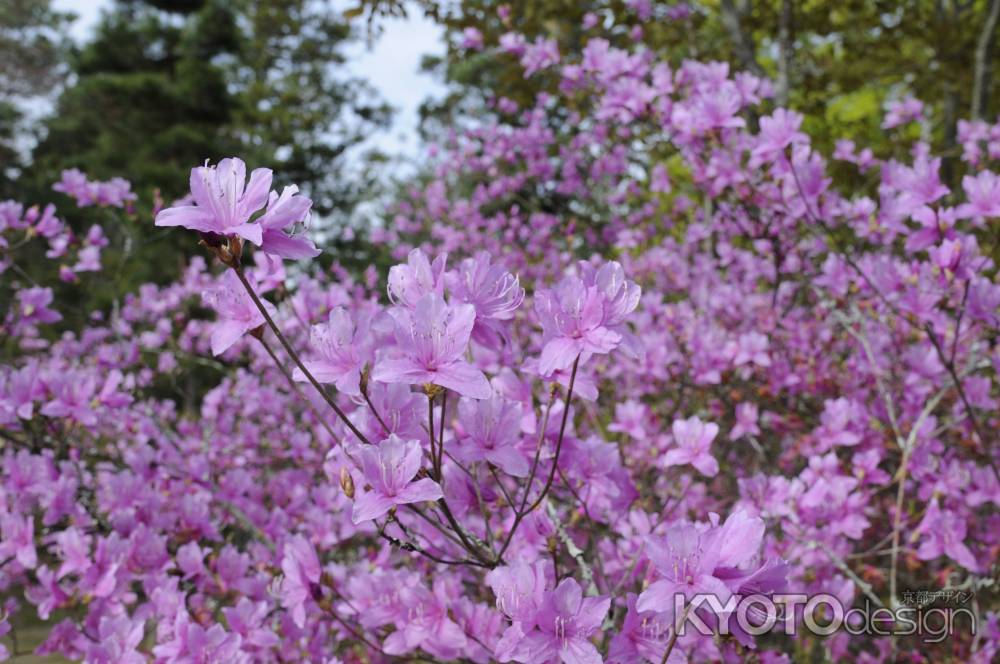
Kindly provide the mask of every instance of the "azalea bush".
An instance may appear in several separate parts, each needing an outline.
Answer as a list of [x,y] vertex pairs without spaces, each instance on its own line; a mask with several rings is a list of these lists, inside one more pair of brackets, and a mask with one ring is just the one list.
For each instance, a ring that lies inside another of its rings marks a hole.
[[[87,325],[68,327],[52,291],[115,276],[101,271],[102,226],[81,234],[61,223],[57,210],[0,204],[4,301],[0,382],[0,583],[8,657],[28,613],[45,622],[48,636],[36,651],[88,662],[401,661],[617,663],[707,661],[993,661],[1000,647],[995,580],[1000,537],[997,417],[1000,296],[994,261],[1000,205],[1000,125],[962,123],[961,188],[941,182],[942,159],[918,141],[904,154],[883,157],[845,140],[829,156],[814,149],[797,113],[769,106],[770,82],[716,63],[666,62],[592,38],[580,57],[563,57],[553,43],[507,34],[496,45],[468,44],[520,62],[526,77],[548,77],[559,94],[539,94],[530,108],[497,98],[493,117],[461,127],[432,151],[433,177],[410,190],[368,236],[398,261],[386,273],[315,267],[323,242],[308,229],[311,201],[294,186],[275,190],[271,171],[230,158],[192,168],[189,196],[140,218],[127,181],[95,182],[69,171],[55,187],[79,204],[103,207],[112,221],[171,227],[190,238],[191,262],[178,282],[142,288],[107,311],[86,312]],[[779,628],[756,632],[733,624],[734,600],[800,593],[888,611],[933,607],[914,593],[957,593],[971,618],[936,643],[918,634],[809,629],[831,620],[830,605],[791,607]],[[890,109],[892,129],[933,120],[912,104]]]

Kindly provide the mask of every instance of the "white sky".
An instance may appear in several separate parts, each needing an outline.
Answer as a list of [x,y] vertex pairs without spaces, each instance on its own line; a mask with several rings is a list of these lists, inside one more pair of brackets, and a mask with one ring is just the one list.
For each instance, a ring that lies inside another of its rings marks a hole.
[[[369,50],[363,39],[348,49],[349,65],[352,74],[367,79],[396,110],[393,126],[388,132],[372,137],[370,144],[381,148],[390,154],[413,160],[418,156],[419,143],[417,137],[418,107],[424,99],[443,95],[444,86],[432,77],[419,73],[420,60],[424,54],[443,54],[442,30],[432,22],[424,18],[416,8],[411,8],[410,16],[405,19],[387,19],[383,21],[384,31]],[[55,9],[74,12],[78,17],[71,29],[71,34],[78,42],[86,39],[98,21],[101,10],[112,5],[111,0],[53,0]],[[333,4],[339,11],[355,4],[349,0],[335,0]]]

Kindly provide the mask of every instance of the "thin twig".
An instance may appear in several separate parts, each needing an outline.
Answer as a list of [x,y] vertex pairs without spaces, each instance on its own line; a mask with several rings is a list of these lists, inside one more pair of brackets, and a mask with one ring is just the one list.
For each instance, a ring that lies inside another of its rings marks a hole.
[[232,267],[257,308],[277,338],[288,355],[314,388],[360,441],[366,444],[371,444],[367,437],[355,426],[313,375],[305,366],[298,355],[285,336],[278,327],[272,317],[247,279],[241,267]]

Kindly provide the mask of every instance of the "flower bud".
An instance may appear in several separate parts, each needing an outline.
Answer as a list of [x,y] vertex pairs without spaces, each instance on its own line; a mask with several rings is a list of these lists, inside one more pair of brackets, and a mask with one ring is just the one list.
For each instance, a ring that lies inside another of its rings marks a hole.
[[359,388],[361,393],[367,396],[368,394],[369,381],[371,372],[371,367],[369,363],[365,363],[360,372]]
[[340,473],[340,485],[344,493],[349,499],[353,500],[355,495],[355,488],[352,476],[346,467],[342,467]]

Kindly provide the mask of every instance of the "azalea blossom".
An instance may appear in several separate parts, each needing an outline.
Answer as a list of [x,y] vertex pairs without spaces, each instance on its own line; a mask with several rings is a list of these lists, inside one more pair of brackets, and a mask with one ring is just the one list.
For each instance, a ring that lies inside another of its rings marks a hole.
[[376,445],[365,446],[360,452],[364,480],[372,488],[359,494],[355,499],[351,520],[356,524],[380,517],[397,505],[438,500],[443,496],[440,486],[430,478],[414,479],[422,463],[423,453],[419,442],[414,440],[404,441],[394,434]]
[[663,462],[666,467],[677,465],[691,464],[701,473],[710,477],[716,475],[719,470],[718,462],[710,453],[711,444],[718,433],[720,427],[713,423],[705,423],[696,416],[683,420],[675,420],[672,424],[672,432],[676,446],[666,452]]
[[[308,359],[303,363],[319,383],[334,383],[339,391],[349,395],[359,395],[360,373],[373,358],[373,339],[368,315],[361,314],[356,325],[346,310],[341,306],[330,311],[327,323],[312,326],[310,336],[310,345],[315,353],[314,359]],[[307,377],[297,368],[292,372],[295,380],[305,382]]]
[[459,454],[467,463],[484,460],[498,467],[506,473],[518,477],[527,476],[529,469],[529,461],[516,446],[520,440],[521,408],[519,404],[508,401],[495,394],[488,399],[480,400],[464,398],[458,404],[458,423],[461,429]]
[[[202,293],[202,297],[206,304],[216,312],[219,319],[212,331],[211,346],[213,355],[219,355],[226,351],[245,334],[260,327],[266,323],[265,319],[236,275],[233,271],[226,271],[221,277],[215,287]],[[273,316],[276,310],[268,301],[262,300],[265,309]],[[248,274],[248,280],[252,287],[256,288],[255,280]]]
[[305,603],[312,598],[312,586],[319,584],[321,571],[318,558],[311,544],[299,534],[285,544],[281,566],[283,576],[280,586],[280,595],[283,606],[291,612],[292,620],[300,627],[304,626],[306,613]]
[[585,264],[581,267],[584,277],[569,276],[563,279],[555,288],[537,293],[535,297],[535,309],[544,330],[545,341],[539,362],[539,369],[543,376],[570,367],[578,356],[583,362],[593,354],[608,354],[622,343],[637,352],[632,336],[624,327],[625,317],[635,309],[642,291],[636,284],[626,279],[619,263],[612,262],[605,264],[596,270]]
[[475,320],[475,308],[467,304],[448,306],[440,296],[430,292],[416,301],[413,309],[398,307],[391,312],[395,323],[395,338],[397,346],[392,354],[387,353],[377,361],[371,376],[374,380],[391,383],[430,384],[450,389],[465,396],[481,399],[489,397],[491,389],[484,374],[462,358],[468,346]]
[[260,246],[261,251],[290,259],[311,258],[317,256],[320,252],[309,238],[283,232],[290,227],[298,223],[306,224],[309,217],[312,201],[299,193],[296,185],[285,186],[280,195],[274,191],[269,192],[266,210],[256,221],[262,227],[262,240]]
[[532,621],[533,629],[522,636],[514,650],[513,661],[535,664],[552,661],[559,661],[565,664],[601,664],[602,657],[590,638],[599,628],[612,603],[609,597],[584,597],[579,583],[574,578],[566,578],[553,590],[546,593]]
[[390,269],[388,279],[388,293],[391,303],[414,309],[426,295],[433,294],[441,298],[444,294],[447,254],[438,255],[432,263],[422,251],[415,249],[409,253],[407,263],[395,265]]
[[251,217],[268,202],[272,177],[271,169],[259,168],[252,171],[248,182],[246,178],[246,165],[240,158],[226,158],[214,166],[206,165],[194,168],[190,177],[190,187],[194,205],[181,205],[162,210],[156,216],[155,222],[157,226],[180,226],[205,233],[213,233],[224,236],[238,236],[259,246],[263,240],[263,228],[261,224],[251,222]]
[[455,301],[470,304],[475,307],[476,315],[472,338],[479,343],[496,349],[507,336],[504,323],[511,320],[524,299],[524,289],[520,287],[519,280],[501,265],[491,263],[491,256],[486,252],[479,252],[476,256],[462,260],[455,270],[446,274],[446,282]]

